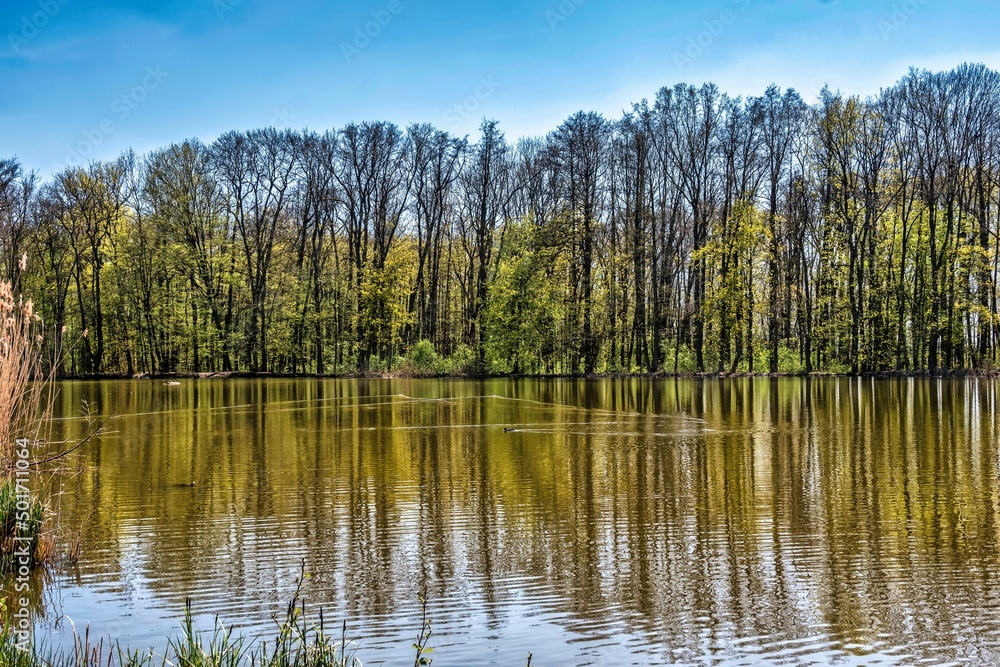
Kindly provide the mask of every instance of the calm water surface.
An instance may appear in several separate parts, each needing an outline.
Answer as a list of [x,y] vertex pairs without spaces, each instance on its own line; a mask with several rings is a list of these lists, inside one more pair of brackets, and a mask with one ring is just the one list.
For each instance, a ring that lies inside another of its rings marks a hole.
[[109,433],[73,455],[63,486],[61,522],[81,533],[82,553],[78,567],[61,566],[44,588],[41,630],[52,643],[67,642],[72,622],[135,647],[163,647],[165,636],[176,634],[187,596],[204,628],[218,615],[247,635],[271,630],[293,591],[302,561],[311,576],[304,587],[308,606],[347,623],[366,665],[412,665],[411,641],[419,628],[419,597],[426,591],[432,618],[435,667],[482,664],[522,665],[530,650],[537,665],[1000,664],[1000,458],[997,383],[980,381],[762,380],[702,381],[186,381],[178,388],[147,381],[62,384],[59,407],[65,436],[79,432],[84,402],[95,415],[120,415]]

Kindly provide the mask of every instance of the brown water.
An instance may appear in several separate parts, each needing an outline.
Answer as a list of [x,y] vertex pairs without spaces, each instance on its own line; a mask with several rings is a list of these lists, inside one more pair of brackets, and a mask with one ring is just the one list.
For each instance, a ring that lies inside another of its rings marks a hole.
[[529,650],[537,665],[620,664],[1000,664],[1000,457],[997,383],[982,381],[780,380],[696,381],[186,381],[178,388],[147,381],[62,384],[60,408],[67,433],[77,430],[84,400],[96,415],[119,415],[112,432],[74,455],[62,503],[62,523],[81,531],[83,550],[78,568],[62,567],[46,586],[43,631],[53,643],[66,642],[70,627],[59,615],[134,647],[159,646],[176,631],[188,596],[203,628],[217,615],[246,635],[270,629],[291,594],[302,560],[311,576],[304,587],[309,606],[347,623],[365,664],[412,665],[411,643],[419,628],[419,597],[426,591],[431,612],[435,666],[487,664],[523,665]]

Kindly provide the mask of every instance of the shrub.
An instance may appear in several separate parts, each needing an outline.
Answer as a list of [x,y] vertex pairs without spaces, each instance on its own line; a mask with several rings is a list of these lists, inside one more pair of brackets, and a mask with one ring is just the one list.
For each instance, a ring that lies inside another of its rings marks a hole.
[[440,371],[440,358],[432,342],[425,340],[421,340],[414,345],[407,355],[407,359],[416,373],[421,374],[432,374]]
[[475,374],[479,369],[475,351],[465,344],[459,344],[454,352],[445,362],[447,370],[450,374],[465,375]]
[[[23,490],[19,498],[16,479],[9,478],[0,483],[0,573],[16,572],[18,565],[26,564],[21,555],[26,553],[28,568],[35,568],[46,562],[53,552],[53,536],[45,532],[46,506],[39,500]],[[22,503],[22,510],[17,507],[19,499]]]
[[805,365],[797,349],[793,349],[782,345],[779,349],[779,372],[789,374],[801,374],[805,372]]

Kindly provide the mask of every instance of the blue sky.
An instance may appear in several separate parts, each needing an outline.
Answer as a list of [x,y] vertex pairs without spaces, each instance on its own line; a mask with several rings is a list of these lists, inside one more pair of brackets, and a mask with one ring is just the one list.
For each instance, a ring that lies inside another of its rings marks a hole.
[[851,93],[870,94],[902,77],[910,66],[944,70],[969,60],[1000,68],[1000,16],[992,2],[964,0],[907,0],[884,2],[853,0],[720,0],[713,2],[574,0],[510,0],[503,2],[432,2],[428,0],[285,0],[161,0],[157,2],[96,0],[4,0],[0,10],[0,156],[17,156],[25,166],[47,176],[68,163],[114,157],[130,145],[141,153],[191,136],[210,141],[223,131],[272,125],[323,130],[354,120],[387,119],[403,126],[421,120],[455,133],[473,135],[483,116],[497,118],[510,138],[546,133],[576,110],[596,110],[611,117],[665,85],[713,81],[730,94],[760,94],[769,83],[798,88],[810,100],[825,83]]

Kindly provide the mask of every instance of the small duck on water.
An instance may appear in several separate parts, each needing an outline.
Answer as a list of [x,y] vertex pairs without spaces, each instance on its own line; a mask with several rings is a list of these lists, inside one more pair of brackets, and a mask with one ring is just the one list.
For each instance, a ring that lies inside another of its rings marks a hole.
[[174,387],[177,386],[181,386],[181,383],[177,381],[170,381],[166,382],[163,382],[164,386]]

